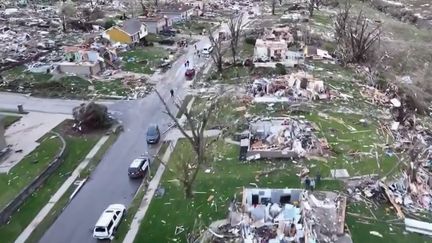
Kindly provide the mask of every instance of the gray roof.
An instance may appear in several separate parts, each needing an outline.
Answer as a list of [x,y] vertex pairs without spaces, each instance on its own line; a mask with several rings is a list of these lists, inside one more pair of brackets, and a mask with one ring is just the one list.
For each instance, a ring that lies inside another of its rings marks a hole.
[[137,19],[130,19],[126,21],[125,21],[122,26],[121,29],[130,35],[133,35],[140,31],[140,29],[142,25],[141,21]]

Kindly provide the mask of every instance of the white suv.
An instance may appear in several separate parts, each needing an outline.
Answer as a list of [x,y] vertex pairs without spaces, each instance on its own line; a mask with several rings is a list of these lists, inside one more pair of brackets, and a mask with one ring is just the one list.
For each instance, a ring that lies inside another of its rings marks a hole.
[[120,204],[110,204],[104,211],[98,220],[94,228],[93,235],[94,238],[101,239],[110,239],[113,235],[117,228],[120,223],[123,216],[125,214],[126,208],[124,205]]

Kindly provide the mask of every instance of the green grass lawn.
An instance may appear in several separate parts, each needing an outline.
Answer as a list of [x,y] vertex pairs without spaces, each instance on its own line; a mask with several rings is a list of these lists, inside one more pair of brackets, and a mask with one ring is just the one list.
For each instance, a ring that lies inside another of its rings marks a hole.
[[152,33],[149,33],[145,38],[147,41],[152,42],[158,42],[163,39],[160,35]]
[[[414,243],[426,243],[431,241],[430,237],[414,233],[409,233],[405,231],[405,228],[402,220],[397,219],[393,209],[381,207],[375,210],[372,210],[377,219],[376,220],[370,211],[369,211],[364,203],[354,203],[349,205],[347,210],[348,214],[346,220],[352,235],[353,242],[381,242],[404,243],[410,242]],[[375,231],[383,235],[383,239],[369,233]],[[368,218],[367,219],[355,216],[357,214]],[[354,213],[354,215],[350,215],[350,213]]]
[[3,116],[3,120],[2,121],[5,129],[6,129],[14,123],[21,119],[21,116],[5,115],[7,116]]
[[240,56],[243,58],[252,58],[254,53],[254,48],[255,46],[251,44],[247,43],[245,41],[241,44],[242,46],[242,50],[241,48]]
[[[301,188],[300,180],[295,174],[300,170],[288,161],[280,161],[276,162],[262,161],[250,163],[242,163],[238,162],[239,147],[219,142],[211,162],[213,172],[207,173],[200,171],[194,189],[196,196],[192,199],[185,199],[181,187],[176,179],[177,168],[176,164],[189,159],[191,155],[191,147],[186,141],[180,140],[169,161],[169,168],[174,171],[167,170],[164,175],[161,184],[167,190],[163,197],[153,199],[134,242],[185,242],[185,235],[193,226],[195,219],[201,218],[206,226],[212,221],[225,218],[228,212],[227,208],[236,193],[238,200],[242,199],[240,193],[243,187],[251,187],[250,183],[255,183],[260,187],[285,188]],[[322,181],[318,189],[332,190],[341,188],[341,183],[334,181]],[[256,177],[262,171],[276,167],[281,169],[268,176]],[[176,226],[183,226],[186,231],[178,235],[174,234]],[[206,200],[211,196],[215,197],[213,203]]]
[[[10,221],[8,224],[0,226],[0,235],[3,237],[1,241],[6,243],[14,241],[18,236],[33,219],[37,214],[46,204],[51,197],[68,177],[79,163],[80,163],[100,138],[101,134],[90,134],[92,135],[84,136],[64,135],[67,145],[67,153],[64,160],[57,170],[46,181],[41,188],[40,188],[29,197],[20,208],[20,210],[15,212],[12,216]],[[56,148],[55,144],[47,147],[52,148]],[[59,130],[62,128],[59,127],[54,130]],[[24,164],[23,161],[19,164]],[[22,178],[26,178],[23,175]],[[2,186],[5,183],[1,183]]]
[[176,29],[180,29],[182,33],[187,34],[191,33],[196,34],[201,34],[205,28],[208,34],[208,31],[215,26],[214,24],[210,22],[202,21],[191,20],[189,21],[188,21],[181,23],[174,24],[173,27]]
[[8,174],[0,174],[0,207],[3,208],[26,186],[38,175],[42,172],[60,151],[62,145],[60,139],[52,134],[48,134],[43,138],[42,138],[39,146],[18,164],[12,168]]
[[210,80],[218,80],[218,83],[229,84],[240,84],[251,81],[249,76],[251,72],[251,68],[250,67],[240,66],[232,66],[223,68],[222,74],[220,73],[215,70],[213,72],[208,78]]
[[158,65],[162,58],[168,56],[167,51],[161,48],[155,47],[138,47],[133,50],[128,51],[120,54],[123,59],[123,65],[124,63],[123,69],[127,71],[132,71],[132,72],[148,74],[152,74]]
[[94,81],[90,81],[82,77],[76,76],[67,76],[57,79],[53,79],[51,74],[30,73],[25,71],[24,67],[19,67],[6,71],[4,77],[10,82],[4,86],[0,86],[0,90],[11,90],[17,92],[31,93],[33,96],[49,97],[80,98],[88,98],[88,96],[93,94],[108,95],[126,96],[130,90],[127,86],[122,84],[121,80]]
[[[371,117],[366,117],[354,114],[332,113],[310,113],[305,115],[306,119],[315,123],[319,128],[318,136],[326,138],[332,149],[332,154],[330,158],[327,158],[327,162],[315,161],[310,161],[318,166],[314,169],[320,169],[323,176],[329,176],[329,169],[347,169],[351,176],[374,174],[378,174],[383,175],[389,172],[397,163],[397,157],[385,155],[384,148],[385,144],[391,143],[391,138],[387,139],[377,133],[378,126],[375,120]],[[362,125],[359,119],[365,119],[370,123],[367,125]],[[376,156],[378,156],[378,163]]]

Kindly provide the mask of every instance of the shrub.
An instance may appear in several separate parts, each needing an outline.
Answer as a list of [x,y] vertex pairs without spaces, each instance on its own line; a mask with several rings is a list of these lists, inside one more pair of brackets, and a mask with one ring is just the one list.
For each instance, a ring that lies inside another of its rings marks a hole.
[[256,38],[254,37],[246,37],[245,40],[246,43],[251,45],[255,45],[256,41]]
[[284,65],[280,63],[277,63],[276,66],[276,73],[280,75],[285,75],[287,74],[286,69]]
[[111,28],[111,27],[116,25],[116,22],[112,19],[110,19],[106,21],[104,25],[104,28],[107,29]]

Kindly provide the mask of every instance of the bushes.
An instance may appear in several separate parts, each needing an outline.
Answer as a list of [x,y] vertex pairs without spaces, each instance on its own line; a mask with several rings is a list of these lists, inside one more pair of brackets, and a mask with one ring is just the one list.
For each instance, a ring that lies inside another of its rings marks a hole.
[[280,63],[277,63],[276,66],[276,73],[280,75],[286,75],[287,73],[286,69],[284,65]]
[[170,39],[163,39],[165,40],[161,40],[160,39],[159,44],[164,45],[174,45],[175,43],[175,41]]
[[245,40],[246,43],[251,45],[255,45],[256,41],[256,37],[246,37]]

